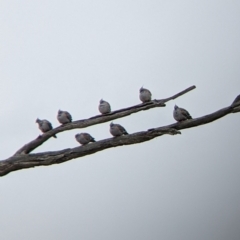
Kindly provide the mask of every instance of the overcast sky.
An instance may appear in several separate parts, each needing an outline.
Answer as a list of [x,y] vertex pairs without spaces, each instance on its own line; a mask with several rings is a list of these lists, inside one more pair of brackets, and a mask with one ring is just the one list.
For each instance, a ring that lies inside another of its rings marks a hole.
[[[240,92],[240,2],[236,0],[228,1],[218,0],[186,1],[140,0],[102,1],[92,0],[70,1],[32,1],[0,0],[0,90],[1,143],[0,160],[9,157],[23,145],[37,137],[40,132],[35,122],[36,118],[48,119],[55,127],[59,125],[56,118],[58,109],[70,111],[74,120],[88,118],[98,114],[98,102],[102,98],[110,102],[113,110],[138,104],[139,89],[142,85],[151,90],[153,97],[159,99],[168,97],[192,85],[198,86],[195,90],[167,104],[165,108],[152,109],[113,121],[124,126],[129,133],[140,131],[173,123],[172,111],[175,104],[187,109],[194,118],[205,115],[229,105]],[[3,240],[33,239],[62,240],[70,239],[97,240],[226,240],[240,240],[240,160],[239,156],[240,114],[232,114],[210,124],[182,131],[182,135],[160,137],[145,143],[114,148],[61,164],[18,171],[0,178],[0,233]],[[77,129],[59,134],[57,139],[51,139],[33,152],[38,152],[59,150],[79,146],[73,135],[82,131],[88,132],[98,140],[111,137],[108,123],[83,129]]]

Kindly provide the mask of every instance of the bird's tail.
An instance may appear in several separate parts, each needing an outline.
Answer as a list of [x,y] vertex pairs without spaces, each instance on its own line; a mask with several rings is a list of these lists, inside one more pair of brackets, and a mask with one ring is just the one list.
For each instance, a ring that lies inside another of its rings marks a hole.
[[57,136],[55,135],[52,136],[55,138],[57,138]]

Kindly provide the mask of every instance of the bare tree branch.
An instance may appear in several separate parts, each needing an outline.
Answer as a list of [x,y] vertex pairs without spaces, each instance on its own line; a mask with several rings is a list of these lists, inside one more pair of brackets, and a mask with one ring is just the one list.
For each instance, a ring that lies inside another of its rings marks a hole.
[[159,100],[153,100],[149,102],[143,104],[139,104],[134,106],[117,110],[105,115],[98,115],[87,119],[75,121],[74,122],[62,125],[48,132],[37,137],[37,138],[21,147],[15,154],[15,155],[20,154],[28,154],[39,146],[41,145],[50,138],[58,133],[69,130],[80,128],[85,128],[94,125],[110,121],[116,119],[124,117],[140,111],[147,110],[157,107],[165,107],[165,103],[178,97],[196,88],[195,86],[192,86],[168,98]]
[[104,139],[84,146],[80,146],[75,148],[58,151],[24,155],[15,155],[5,160],[0,161],[0,176],[3,176],[13,171],[28,168],[39,166],[45,166],[49,165],[62,163],[70,160],[92,154],[109,148],[116,147],[124,145],[128,145],[135,144],[147,141],[165,134],[172,134],[170,135],[180,134],[180,130],[188,128],[195,127],[205,124],[209,123],[225,116],[231,113],[238,112],[235,110],[240,108],[240,94],[230,106],[219,110],[213,113],[197,118],[180,122],[175,123],[167,126],[151,129],[147,131],[138,132],[130,135],[113,138]]

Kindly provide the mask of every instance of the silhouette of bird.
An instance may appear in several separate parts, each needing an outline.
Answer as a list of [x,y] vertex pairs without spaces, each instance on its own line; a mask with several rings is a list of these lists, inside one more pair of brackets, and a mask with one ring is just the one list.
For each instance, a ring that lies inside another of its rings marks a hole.
[[72,122],[72,117],[70,113],[66,111],[63,111],[59,110],[58,113],[57,117],[58,121],[62,124],[64,124]]
[[149,90],[142,87],[141,87],[139,91],[140,92],[139,97],[140,99],[143,103],[151,101],[152,94],[151,93]]
[[[41,120],[37,118],[36,121],[37,124],[38,122],[39,129],[44,133],[45,133],[53,129],[52,126],[52,125],[49,121],[44,119],[42,120]],[[54,138],[57,138],[56,135],[53,135]]]
[[111,108],[110,104],[106,101],[105,101],[102,99],[101,98],[98,108],[100,112],[100,113],[105,114],[110,113],[111,112]]
[[182,108],[179,108],[176,104],[174,107],[173,116],[175,120],[179,122],[184,121],[188,119],[192,119],[192,118],[188,111]]
[[96,142],[95,140],[90,134],[86,133],[79,133],[81,134],[76,134],[75,137],[78,143],[79,142],[81,145],[85,145],[89,143],[90,142]]
[[128,132],[125,130],[126,129],[119,124],[116,124],[112,123],[110,125],[110,133],[115,137],[123,135],[128,135]]

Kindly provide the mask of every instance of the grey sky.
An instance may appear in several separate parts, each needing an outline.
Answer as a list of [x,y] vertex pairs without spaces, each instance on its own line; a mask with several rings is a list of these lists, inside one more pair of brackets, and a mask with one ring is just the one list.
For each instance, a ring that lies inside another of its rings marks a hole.
[[[151,90],[154,98],[168,97],[192,85],[196,85],[197,89],[167,104],[166,108],[154,109],[113,121],[123,125],[129,133],[173,123],[172,114],[174,103],[187,109],[193,117],[202,116],[229,105],[240,92],[240,15],[240,1],[199,1],[124,1],[7,1],[1,0],[0,5],[0,62],[0,89],[1,145],[0,160],[9,157],[24,144],[33,139],[40,133],[35,123],[36,117],[48,119],[55,126],[59,125],[56,118],[58,109],[67,110],[72,114],[74,120],[86,118],[98,114],[97,106],[101,98],[110,102],[113,110],[139,103],[138,90],[142,85]],[[233,114],[208,125],[183,131],[179,136],[164,136],[142,144],[115,148],[62,164],[14,172],[2,178],[0,182],[0,203],[1,207],[0,222],[1,239],[8,240],[29,239],[40,240],[44,239],[125,240],[153,240],[157,239],[176,240],[240,240],[239,141],[239,114]],[[52,139],[37,149],[37,152],[61,149],[78,146],[73,136],[78,132],[87,131],[97,140],[111,137],[108,123],[82,130],[76,130],[58,135],[58,139]]]

